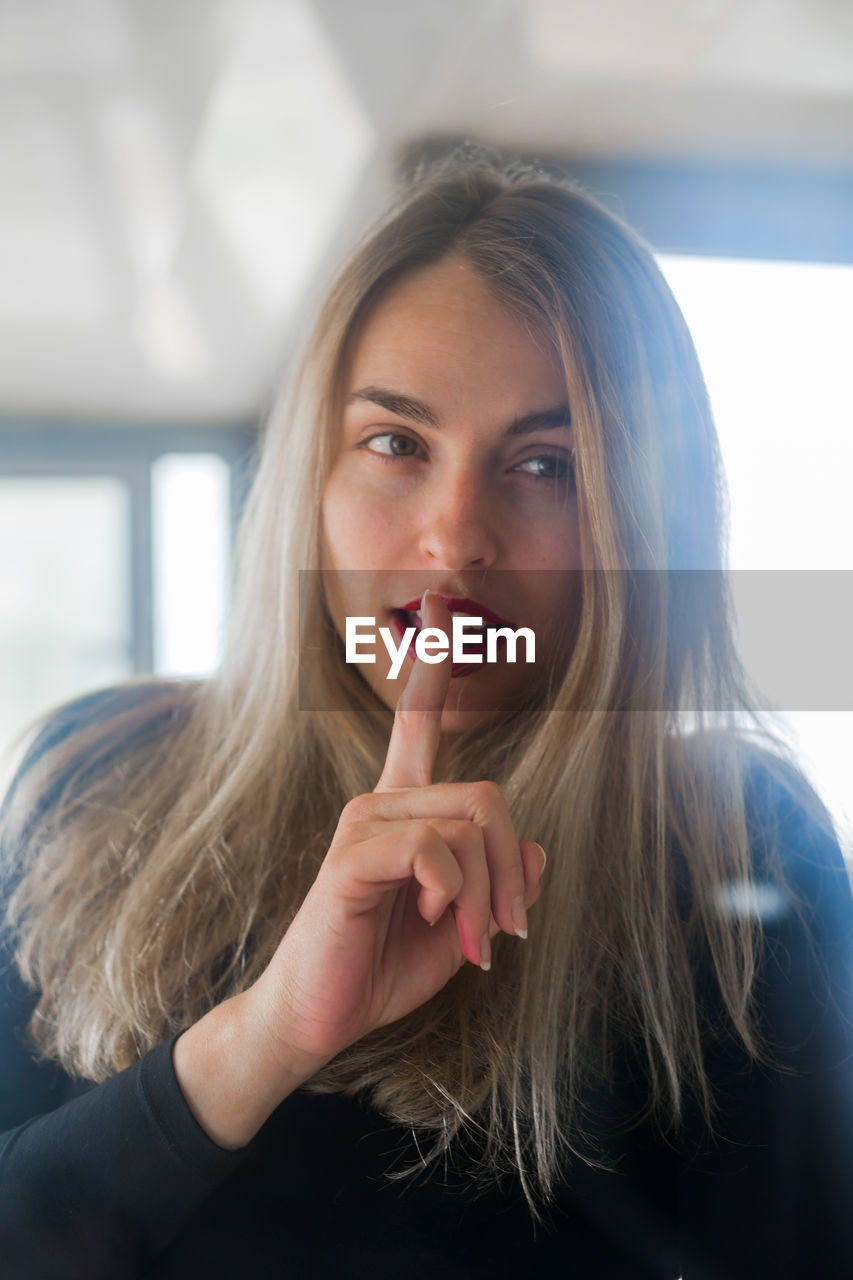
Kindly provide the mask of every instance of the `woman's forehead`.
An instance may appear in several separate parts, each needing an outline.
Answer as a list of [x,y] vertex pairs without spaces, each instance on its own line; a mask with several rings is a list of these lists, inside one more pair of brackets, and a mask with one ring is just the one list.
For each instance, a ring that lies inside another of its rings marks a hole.
[[[565,391],[565,375],[553,341],[495,295],[479,274],[458,254],[412,273],[395,283],[377,301],[360,324],[349,349],[345,379],[347,396],[360,385],[383,385],[395,377],[411,378],[425,393],[427,384],[462,378],[504,390],[511,383],[541,387],[540,398],[553,400]],[[417,394],[415,386],[397,389]]]

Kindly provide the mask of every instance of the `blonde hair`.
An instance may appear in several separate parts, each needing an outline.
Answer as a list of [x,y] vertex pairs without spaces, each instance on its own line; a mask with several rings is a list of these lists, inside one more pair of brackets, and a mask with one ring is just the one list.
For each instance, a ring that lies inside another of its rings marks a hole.
[[[758,756],[794,791],[800,785],[781,744],[763,724],[734,649],[723,565],[724,493],[717,441],[697,359],[684,322],[646,246],[583,192],[535,173],[467,162],[420,177],[362,243],[331,289],[289,397],[272,415],[241,533],[229,643],[221,670],[207,682],[137,681],[49,720],[7,804],[4,841],[15,886],[9,909],[21,972],[40,992],[30,1031],[39,1050],[71,1072],[100,1082],[259,977],[315,876],[345,802],[376,785],[387,744],[391,715],[326,644],[329,624],[316,574],[305,575],[300,608],[298,570],[318,568],[318,520],[323,487],[333,459],[346,346],[376,300],[406,274],[460,253],[500,299],[552,340],[563,364],[575,433],[583,589],[577,638],[562,684],[547,701],[463,739],[448,768],[450,778],[492,777],[503,786],[518,833],[545,846],[550,862],[527,944],[498,937],[489,981],[468,965],[427,1005],[341,1054],[309,1087],[368,1092],[384,1114],[433,1136],[433,1154],[464,1133],[477,1137],[480,1171],[520,1173],[531,1207],[549,1194],[566,1151],[602,1164],[584,1109],[588,1090],[612,1078],[619,1053],[631,1052],[648,1079],[648,1109],[663,1128],[678,1128],[691,1096],[711,1127],[715,1103],[702,1049],[705,1011],[695,992],[696,957],[706,957],[733,1027],[751,1057],[764,1058],[751,1001],[762,930],[755,915],[720,912],[719,891],[753,876],[743,779]],[[300,710],[307,689],[309,704],[347,708],[323,713]]]

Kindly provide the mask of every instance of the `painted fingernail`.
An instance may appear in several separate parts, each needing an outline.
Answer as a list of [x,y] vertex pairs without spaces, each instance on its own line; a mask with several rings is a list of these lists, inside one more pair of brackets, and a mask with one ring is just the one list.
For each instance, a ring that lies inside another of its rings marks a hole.
[[542,855],[543,863],[543,872],[547,861],[547,856],[545,851],[543,847],[537,842],[533,842],[539,850]]
[[527,915],[524,903],[523,898],[519,897],[513,901],[511,908],[511,914],[516,935],[523,939],[527,939],[528,935],[528,926]]
[[485,971],[489,971],[491,967],[491,943],[488,934],[482,937],[480,952],[480,968]]

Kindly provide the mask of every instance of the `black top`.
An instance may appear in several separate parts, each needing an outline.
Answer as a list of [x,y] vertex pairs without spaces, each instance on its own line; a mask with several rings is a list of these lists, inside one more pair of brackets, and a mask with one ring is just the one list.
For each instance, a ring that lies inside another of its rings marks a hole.
[[[23,1033],[34,1002],[5,955],[0,960],[0,1129],[0,1244],[0,1274],[7,1280],[117,1280],[124,1277],[272,1277],[423,1278],[578,1277],[600,1280],[795,1280],[849,1280],[853,1273],[853,899],[839,847],[781,795],[762,771],[752,777],[750,806],[758,828],[779,822],[788,873],[808,905],[808,930],[772,883],[758,889],[768,935],[759,987],[764,1028],[779,1049],[780,1071],[755,1068],[732,1039],[708,1040],[708,1066],[721,1106],[716,1142],[705,1140],[695,1117],[681,1138],[665,1141],[649,1123],[631,1126],[645,1099],[643,1081],[623,1065],[609,1093],[590,1100],[596,1129],[617,1171],[597,1172],[581,1161],[569,1162],[556,1200],[535,1232],[517,1182],[477,1195],[464,1160],[400,1182],[387,1174],[418,1159],[412,1134],[387,1122],[365,1101],[297,1091],[283,1102],[246,1149],[230,1153],[212,1143],[191,1115],[175,1078],[169,1041],[105,1084],[90,1086],[33,1060]],[[710,973],[698,974],[708,1001],[716,999]]]

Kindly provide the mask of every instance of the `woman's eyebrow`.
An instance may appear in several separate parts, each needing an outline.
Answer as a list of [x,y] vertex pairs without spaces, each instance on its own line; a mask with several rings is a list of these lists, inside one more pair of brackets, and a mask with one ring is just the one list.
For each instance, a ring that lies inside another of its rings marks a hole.
[[[352,392],[345,401],[347,405],[355,401],[364,400],[375,404],[389,412],[436,429],[440,428],[439,416],[424,402],[386,388],[370,385]],[[571,425],[571,415],[569,406],[564,404],[553,408],[531,412],[513,420],[505,433],[512,436],[528,434],[537,431],[564,428]]]
[[540,411],[535,411],[515,419],[509,426],[506,435],[521,435],[542,430],[547,430],[563,428],[571,426],[571,413],[568,405],[563,405],[554,408]]
[[357,400],[364,400],[375,404],[387,411],[437,429],[440,425],[437,415],[424,403],[411,397],[375,385],[371,385],[352,392],[347,398],[344,404],[348,405]]

